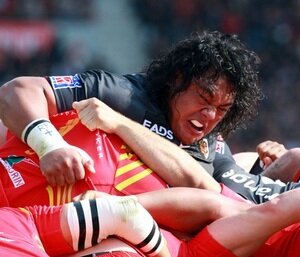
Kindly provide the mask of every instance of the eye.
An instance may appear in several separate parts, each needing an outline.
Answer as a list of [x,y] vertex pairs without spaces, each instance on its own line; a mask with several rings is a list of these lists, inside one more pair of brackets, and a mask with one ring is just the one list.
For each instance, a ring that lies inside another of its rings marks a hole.
[[218,107],[217,108],[218,112],[222,114],[223,115],[227,113],[229,111],[230,107],[231,106],[220,106]]
[[208,99],[208,95],[207,97],[205,92],[200,92],[202,93],[198,92],[197,92],[200,99],[207,104],[211,104],[210,103]]

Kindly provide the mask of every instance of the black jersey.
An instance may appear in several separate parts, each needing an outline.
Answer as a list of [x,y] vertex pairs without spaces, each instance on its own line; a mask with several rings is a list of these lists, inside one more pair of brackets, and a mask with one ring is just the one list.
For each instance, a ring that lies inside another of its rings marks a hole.
[[[72,109],[72,102],[94,97],[99,99],[115,110],[136,121],[156,133],[177,144],[179,144],[168,123],[163,111],[159,109],[158,104],[151,97],[143,74],[139,74],[117,75],[100,70],[93,70],[71,76],[50,76],[48,80],[54,91],[59,112],[63,112]],[[250,174],[237,165],[227,144],[219,135],[214,134],[210,134],[198,142],[188,146],[182,147],[192,156],[220,183],[224,184],[242,196],[256,203],[261,203],[283,192],[293,188],[300,187],[300,183],[290,183],[286,184],[279,181],[274,181],[263,176]]]

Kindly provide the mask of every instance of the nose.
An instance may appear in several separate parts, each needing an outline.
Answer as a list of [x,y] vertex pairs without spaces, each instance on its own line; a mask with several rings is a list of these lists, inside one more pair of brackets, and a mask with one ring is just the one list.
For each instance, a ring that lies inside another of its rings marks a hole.
[[210,106],[207,106],[201,110],[202,115],[206,118],[210,120],[211,120],[215,119],[216,115],[216,112],[217,110],[215,106],[208,105]]

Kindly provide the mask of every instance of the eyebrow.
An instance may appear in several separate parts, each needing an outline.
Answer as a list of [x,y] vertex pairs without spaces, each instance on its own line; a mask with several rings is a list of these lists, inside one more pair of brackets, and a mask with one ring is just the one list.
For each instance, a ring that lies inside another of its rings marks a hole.
[[229,102],[231,103],[221,104],[219,107],[223,106],[221,107],[230,107],[235,103],[233,102]]
[[[207,97],[200,93],[198,89],[197,92],[197,93],[199,97],[203,99],[206,103],[209,103],[209,99],[207,99]],[[216,107],[231,107],[233,105],[234,101],[233,102],[225,103],[218,106]],[[209,95],[210,98],[213,98],[213,94],[209,91],[207,90],[201,89],[205,94]]]

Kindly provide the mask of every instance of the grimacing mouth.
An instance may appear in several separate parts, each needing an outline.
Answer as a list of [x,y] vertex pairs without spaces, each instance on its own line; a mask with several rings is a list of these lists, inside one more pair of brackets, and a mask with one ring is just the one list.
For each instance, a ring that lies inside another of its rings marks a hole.
[[193,128],[199,132],[203,131],[204,127],[199,121],[192,119],[194,120],[189,120],[189,122]]

